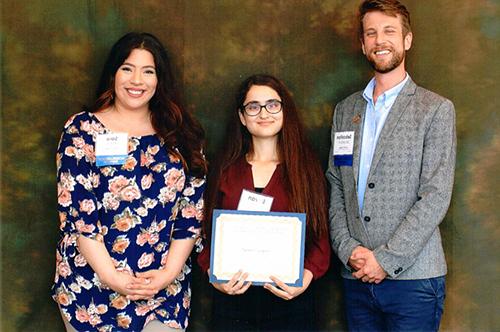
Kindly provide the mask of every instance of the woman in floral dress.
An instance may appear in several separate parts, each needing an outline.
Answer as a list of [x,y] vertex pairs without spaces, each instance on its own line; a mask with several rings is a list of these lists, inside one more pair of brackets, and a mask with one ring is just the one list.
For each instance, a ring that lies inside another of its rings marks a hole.
[[[105,64],[97,91],[97,100],[90,110],[72,116],[65,124],[57,154],[58,198],[61,237],[56,250],[56,270],[52,296],[58,303],[67,331],[169,331],[187,328],[191,294],[190,287],[191,264],[189,256],[199,236],[203,207],[202,195],[205,183],[206,163],[202,154],[203,131],[199,124],[180,104],[166,51],[155,36],[145,33],[129,33],[121,38],[113,47]],[[113,154],[124,151],[118,159],[109,157],[109,153]]]

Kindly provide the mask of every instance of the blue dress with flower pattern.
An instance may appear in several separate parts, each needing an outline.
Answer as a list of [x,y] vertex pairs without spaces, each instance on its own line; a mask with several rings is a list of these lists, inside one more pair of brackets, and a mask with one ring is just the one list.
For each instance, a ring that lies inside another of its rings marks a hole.
[[150,300],[131,301],[103,284],[78,249],[76,242],[79,235],[103,241],[117,269],[131,273],[164,268],[171,241],[175,239],[199,238],[200,224],[202,217],[205,179],[193,177],[185,174],[180,160],[168,152],[156,135],[128,138],[128,157],[123,165],[97,167],[95,161],[95,140],[97,135],[109,132],[92,113],[84,112],[72,116],[65,125],[57,153],[58,203],[61,236],[57,246],[55,281],[52,290],[53,297],[72,326],[79,331],[140,331],[148,321],[156,319],[174,328],[187,328],[191,294],[190,287],[191,262],[189,258],[181,272],[171,284]]

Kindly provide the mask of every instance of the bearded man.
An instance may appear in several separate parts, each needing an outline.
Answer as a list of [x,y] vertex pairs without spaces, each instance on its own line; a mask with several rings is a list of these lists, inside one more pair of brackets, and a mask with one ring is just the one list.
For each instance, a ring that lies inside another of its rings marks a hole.
[[331,136],[332,142],[327,177],[331,185],[330,210],[330,231],[333,249],[344,265],[342,269],[348,325],[350,331],[438,331],[444,305],[446,264],[439,229],[450,203],[454,177],[456,146],[455,113],[453,104],[448,100],[415,84],[405,69],[406,52],[410,50],[413,37],[410,25],[410,15],[405,6],[396,0],[366,0],[360,6],[359,13],[361,49],[374,70],[374,76],[364,90],[353,94],[338,104],[334,113]]

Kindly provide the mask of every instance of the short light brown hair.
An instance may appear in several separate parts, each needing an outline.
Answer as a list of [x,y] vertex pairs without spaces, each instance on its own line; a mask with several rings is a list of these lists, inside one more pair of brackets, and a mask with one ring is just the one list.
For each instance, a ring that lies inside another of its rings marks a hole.
[[363,18],[367,13],[375,11],[379,11],[387,15],[395,17],[399,14],[400,15],[403,31],[403,36],[405,36],[411,31],[410,20],[410,14],[406,7],[402,3],[397,0],[364,0],[359,7],[359,36],[362,40],[363,36]]

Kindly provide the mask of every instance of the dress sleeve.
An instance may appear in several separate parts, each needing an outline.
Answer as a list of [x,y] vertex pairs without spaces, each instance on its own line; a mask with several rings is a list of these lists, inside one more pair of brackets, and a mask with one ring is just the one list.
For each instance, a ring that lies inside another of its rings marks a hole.
[[177,214],[172,235],[173,240],[181,239],[194,238],[196,239],[196,251],[198,252],[202,250],[201,237],[200,238],[201,226],[201,221],[203,218],[204,203],[203,194],[205,187],[205,178],[201,178],[190,176],[189,175],[182,193],[178,199],[175,209]]
[[60,140],[56,157],[57,169],[57,184],[58,206],[60,225],[60,230],[66,234],[81,234],[90,238],[95,238],[100,232],[100,225],[98,215],[99,205],[93,190],[99,186],[100,180],[99,175],[92,166],[95,161],[94,145],[90,135],[81,135],[76,126],[70,123],[65,127]]
[[327,233],[319,239],[313,241],[309,246],[305,257],[304,264],[304,268],[312,272],[314,281],[316,280],[325,274],[328,269],[330,264],[330,260],[331,252],[329,238]]

